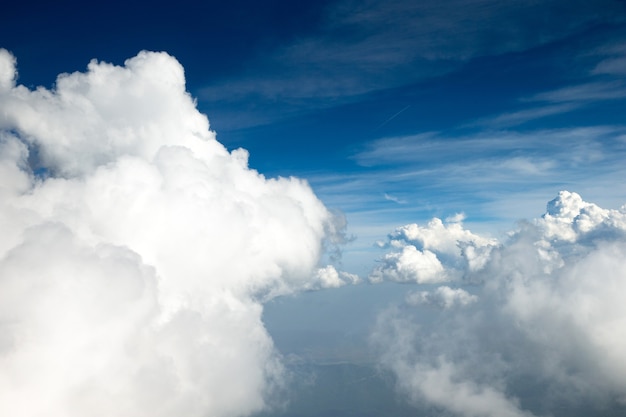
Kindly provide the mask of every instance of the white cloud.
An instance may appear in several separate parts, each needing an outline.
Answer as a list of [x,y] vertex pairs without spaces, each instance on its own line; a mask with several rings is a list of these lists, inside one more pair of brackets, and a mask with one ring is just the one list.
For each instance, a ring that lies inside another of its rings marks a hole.
[[544,101],[557,103],[570,102],[584,102],[615,99],[626,97],[626,87],[622,81],[618,80],[609,82],[592,82],[563,88],[538,94],[526,100],[529,101]]
[[545,105],[501,114],[496,116],[484,118],[470,124],[470,126],[486,126],[498,128],[510,127],[519,125],[542,118],[569,112],[580,108],[581,104],[574,101],[560,104]]
[[411,245],[403,246],[402,251],[386,254],[381,260],[381,265],[372,271],[369,278],[372,283],[379,283],[386,280],[398,282],[435,283],[448,281],[450,278],[445,272],[443,266],[434,253],[428,250],[420,251]]
[[6,90],[12,88],[15,84],[15,80],[17,76],[16,65],[16,61],[13,55],[9,53],[6,49],[0,49],[0,90]]
[[[382,364],[396,374],[400,389],[419,407],[433,406],[461,416],[539,415],[572,416],[589,407],[609,413],[623,410],[621,402],[626,395],[626,363],[622,354],[626,349],[626,305],[623,301],[626,285],[626,207],[607,210],[585,201],[575,193],[564,191],[548,203],[547,212],[540,218],[524,223],[506,241],[492,247],[482,265],[472,270],[467,263],[462,273],[472,282],[481,283],[474,292],[477,298],[467,303],[458,302],[467,295],[446,287],[431,292],[419,291],[409,294],[406,301],[411,306],[428,303],[442,307],[437,318],[426,322],[415,308],[393,308],[381,315],[372,338],[381,353]],[[452,266],[442,262],[446,272],[458,270],[459,264]],[[463,309],[447,308],[455,303],[465,304]]]
[[[386,225],[387,232],[400,224],[426,220],[432,216],[443,217],[461,207],[466,208],[472,221],[484,224],[489,221],[493,230],[506,231],[512,223],[526,216],[530,212],[537,213],[545,203],[545,195],[551,195],[560,189],[574,187],[597,202],[609,206],[622,203],[621,196],[626,190],[622,177],[626,176],[624,130],[622,126],[601,126],[555,129],[543,129],[520,132],[510,131],[491,131],[459,136],[434,132],[409,136],[384,138],[366,144],[363,150],[353,156],[357,163],[374,169],[331,177],[309,177],[316,191],[328,204],[344,207],[353,223],[357,215],[368,225]],[[379,204],[374,191],[385,192],[395,196],[401,195],[407,203],[401,206]],[[383,230],[372,236],[371,241],[380,240]],[[473,230],[478,230],[481,224],[472,224]],[[390,221],[391,217],[400,220]]]
[[183,146],[204,157],[223,157],[227,155],[223,147],[216,142],[214,133],[209,130],[207,117],[196,111],[194,102],[185,89],[184,71],[181,65],[166,54],[142,52],[132,59],[127,60],[124,67],[117,67],[107,63],[89,62],[87,73],[61,74],[57,79],[55,92],[41,88],[31,91],[21,85],[3,94],[1,128],[19,130],[21,139],[37,149],[40,162],[60,176],[71,176],[90,173],[99,166],[103,166],[122,157],[137,157],[151,161],[164,146]]
[[372,271],[369,278],[373,282],[380,282],[386,280],[401,282],[432,283],[438,283],[457,280],[463,277],[464,270],[471,272],[482,268],[487,260],[491,250],[498,243],[494,240],[482,237],[464,229],[462,223],[463,216],[455,215],[446,225],[438,218],[433,219],[424,227],[414,224],[409,224],[397,229],[388,236],[388,246],[398,250],[385,254],[381,260],[381,264]]
[[546,212],[541,219],[536,220],[536,224],[543,228],[545,237],[549,239],[568,241],[572,242],[579,241],[592,232],[605,233],[619,232],[626,233],[626,213],[624,207],[620,210],[603,209],[592,203],[585,202],[578,194],[562,190],[557,197],[548,203]]
[[[610,100],[618,100],[626,97],[626,84],[620,79],[595,81],[596,76],[588,82],[539,93],[529,97],[524,97],[519,100],[525,103],[535,103],[534,107],[504,113],[480,119],[467,126],[483,126],[501,128],[515,126],[539,119],[578,110],[592,103]],[[596,75],[602,73],[619,75],[626,58],[601,61],[592,73]]]
[[356,275],[343,271],[337,271],[333,265],[327,265],[326,267],[320,268],[317,271],[314,278],[315,279],[307,288],[311,289],[328,288],[337,288],[349,284],[356,284],[360,282],[360,278]]
[[610,74],[621,75],[626,74],[626,57],[620,57],[618,58],[613,58],[604,60],[600,62],[596,66],[593,71],[594,74]]
[[592,71],[592,74],[607,74],[620,76],[621,75],[626,74],[626,43],[622,40],[617,40],[610,44],[605,46],[596,51],[596,53],[604,58],[596,65]]
[[454,365],[441,357],[438,364],[429,366],[419,365],[412,368],[399,367],[394,370],[400,378],[400,389],[408,395],[410,400],[416,403],[424,399],[433,405],[459,415],[471,417],[529,417],[533,414],[520,410],[517,399],[507,398],[505,393],[493,387],[482,385],[470,380],[466,380],[458,376]]
[[[623,128],[619,126],[594,126],[562,129],[547,129],[523,132],[518,132],[505,130],[481,132],[465,136],[446,136],[436,132],[430,132],[407,136],[382,138],[368,143],[364,149],[352,156],[360,165],[381,167],[414,164],[422,166],[421,175],[433,175],[444,177],[461,172],[465,178],[469,169],[492,173],[491,177],[496,179],[509,173],[517,177],[522,173],[530,174],[534,171],[545,171],[550,172],[550,168],[566,169],[575,164],[580,164],[588,160],[598,161],[598,158],[605,158],[616,152],[623,152],[619,137],[623,134]],[[470,152],[473,156],[470,161],[464,156]]]
[[264,299],[308,288],[318,278],[326,287],[355,277],[329,269],[315,279],[315,272],[326,238],[333,242],[341,226],[318,199],[305,181],[294,178],[268,179],[248,167],[246,150],[228,151],[216,141],[205,116],[199,113],[185,87],[183,67],[166,53],[142,52],[120,67],[92,60],[86,72],[60,75],[53,91],[15,86],[14,57],[0,50],[0,360],[0,414],[23,417],[46,416],[243,416],[265,407],[281,384],[282,365],[261,319]]
[[431,305],[445,309],[451,308],[455,306],[465,306],[477,301],[478,297],[469,293],[461,288],[451,288],[447,286],[441,286],[433,291],[418,291],[408,294],[406,298],[406,302],[411,305],[422,305],[420,304]]
[[385,193],[384,192],[384,196],[385,200],[391,201],[396,203],[399,204],[404,204],[407,202],[399,198],[389,194]]

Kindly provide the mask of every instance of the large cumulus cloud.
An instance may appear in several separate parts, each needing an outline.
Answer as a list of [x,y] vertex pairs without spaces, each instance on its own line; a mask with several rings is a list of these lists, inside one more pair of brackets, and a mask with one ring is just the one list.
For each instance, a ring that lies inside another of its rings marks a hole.
[[[434,252],[444,275],[457,277],[445,286],[409,293],[405,304],[391,308],[380,315],[373,339],[380,352],[381,363],[396,374],[399,388],[415,404],[421,407],[432,407],[461,416],[594,415],[623,415],[626,408],[626,305],[626,205],[619,210],[605,209],[585,201],[576,193],[564,191],[548,203],[546,213],[540,218],[523,223],[502,242],[467,238],[473,234],[458,230],[452,233],[436,221],[425,228],[414,225],[399,229],[390,236],[398,250],[426,251],[427,231],[436,228],[443,232],[441,240],[454,235],[456,244],[444,251],[441,244],[434,245],[441,252]],[[473,266],[465,254],[467,248],[485,248],[481,262]],[[422,305],[440,306],[440,314],[432,319]],[[407,230],[415,230],[419,239],[407,235]],[[390,263],[383,271],[399,267]],[[419,250],[414,245],[418,239],[422,244]],[[396,278],[391,274],[382,274],[390,279]]]
[[263,299],[299,290],[342,285],[347,277],[330,267],[316,268],[325,243],[338,238],[337,222],[304,181],[294,178],[268,179],[248,167],[246,150],[227,151],[215,138],[206,117],[196,110],[194,101],[186,91],[183,67],[166,53],[143,52],[119,66],[93,60],[85,73],[60,74],[53,89],[39,88],[33,90],[17,84],[16,60],[7,50],[0,50],[0,353],[0,414],[15,416],[222,416],[245,415],[266,406],[270,393],[280,385],[283,369],[261,319]]

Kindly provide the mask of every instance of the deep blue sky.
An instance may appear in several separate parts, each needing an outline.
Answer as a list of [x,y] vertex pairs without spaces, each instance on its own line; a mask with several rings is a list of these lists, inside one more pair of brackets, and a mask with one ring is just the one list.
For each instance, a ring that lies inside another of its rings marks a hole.
[[540,215],[548,201],[562,188],[581,193],[585,199],[613,209],[626,201],[626,140],[626,2],[615,0],[579,1],[552,0],[543,2],[470,0],[380,1],[254,1],[200,2],[13,2],[4,6],[0,19],[0,45],[17,56],[21,84],[52,86],[58,73],[83,71],[91,58],[121,64],[141,50],[165,51],[176,57],[185,68],[189,92],[197,99],[199,109],[207,114],[219,140],[229,148],[244,147],[250,151],[250,165],[267,176],[292,175],[307,178],[328,207],[345,212],[350,233],[357,237],[343,252],[346,270],[366,274],[378,254],[372,245],[399,225],[465,212],[471,229],[496,234],[506,231],[518,219]]

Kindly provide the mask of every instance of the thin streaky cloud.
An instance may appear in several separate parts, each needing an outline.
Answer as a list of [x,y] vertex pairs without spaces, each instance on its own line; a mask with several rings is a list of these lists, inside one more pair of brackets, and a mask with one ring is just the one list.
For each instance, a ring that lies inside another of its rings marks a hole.
[[525,101],[541,101],[557,103],[570,102],[584,102],[605,100],[618,99],[626,97],[626,84],[621,80],[606,82],[593,82],[579,85],[571,86],[538,94],[529,98],[522,99]]
[[391,201],[396,203],[399,204],[406,204],[406,201],[394,196],[387,193],[384,193],[384,196],[385,200]]
[[621,76],[626,74],[626,39],[622,39],[621,41],[615,41],[609,45],[602,47],[595,51],[596,55],[604,57],[600,62],[599,61],[590,73],[594,75],[614,75]]
[[503,113],[493,117],[484,118],[468,124],[467,127],[481,127],[500,128],[511,127],[521,125],[527,122],[536,120],[555,115],[571,112],[583,106],[578,103],[565,103],[538,107],[516,111]]
[[[365,145],[363,150],[353,155],[353,159],[359,164],[366,167],[403,164],[414,165],[419,163],[422,170],[435,163],[439,166],[466,160],[466,155],[471,154],[474,160],[487,158],[518,157],[523,156],[524,152],[543,155],[552,152],[558,154],[566,149],[570,152],[574,143],[577,147],[588,147],[593,143],[601,141],[617,142],[620,135],[624,134],[624,128],[617,126],[596,126],[565,129],[543,129],[523,133],[509,130],[501,130],[482,132],[471,135],[455,136],[442,132],[430,132],[413,135],[378,139]],[[588,148],[585,155],[589,156]]]
[[[279,108],[273,115],[265,115],[269,119],[285,113],[291,115],[301,106],[322,108],[332,103],[353,101],[366,94],[413,83],[431,77],[453,72],[475,57],[527,50],[577,33],[600,21],[621,21],[622,5],[611,0],[601,0],[603,5],[553,0],[538,5],[525,2],[499,2],[491,0],[459,0],[410,2],[402,0],[385,1],[375,0],[360,2],[342,0],[327,7],[325,18],[309,34],[261,52],[247,64],[246,69],[225,78],[214,80],[199,90],[200,99],[225,106],[238,104],[245,100],[268,98]],[[547,24],[556,20],[569,22],[566,26]],[[251,112],[270,112],[267,108],[253,108]]]
[[411,105],[408,105],[404,107],[404,108],[397,112],[387,119],[376,128],[377,129],[381,128],[382,127],[398,116],[405,111],[411,107]]
[[596,74],[609,74],[622,75],[626,74],[626,57],[622,57],[618,58],[608,59],[601,62],[594,68],[593,73]]

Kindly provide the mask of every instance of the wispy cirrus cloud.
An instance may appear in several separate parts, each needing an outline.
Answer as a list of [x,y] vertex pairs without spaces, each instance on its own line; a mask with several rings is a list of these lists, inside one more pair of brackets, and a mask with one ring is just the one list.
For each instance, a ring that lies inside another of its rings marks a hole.
[[532,121],[550,116],[566,113],[580,108],[582,104],[574,102],[569,102],[562,104],[557,104],[543,105],[515,111],[503,113],[496,116],[485,117],[469,124],[467,126],[477,127],[502,128],[510,127],[520,125]]
[[[418,165],[425,170],[429,167],[436,166],[438,170],[443,169],[450,163],[458,167],[482,164],[487,168],[486,162],[497,162],[499,168],[504,168],[503,161],[511,161],[510,168],[523,167],[522,161],[539,161],[546,158],[574,164],[611,155],[606,151],[612,147],[622,148],[621,135],[625,133],[624,127],[614,126],[599,126],[567,129],[550,129],[522,132],[508,130],[490,131],[466,135],[452,136],[443,133],[431,132],[414,135],[378,139],[366,145],[363,150],[354,154],[353,158],[360,165],[371,167]],[[537,167],[542,166],[549,167],[540,163]]]
[[255,70],[245,70],[207,85],[199,93],[202,100],[219,104],[245,103],[247,111],[268,116],[269,107],[259,108],[251,103],[263,101],[272,104],[274,111],[289,115],[298,111],[305,105],[315,107],[334,105],[367,93],[392,88],[451,71],[475,57],[524,50],[571,35],[601,22],[620,22],[624,6],[615,0],[602,0],[602,4],[591,4],[583,1],[571,2],[552,0],[538,4],[518,1],[500,2],[489,0],[450,0],[442,1],[372,0],[364,1],[340,0],[328,5],[322,22],[311,33],[269,50],[261,51],[246,66]]
[[495,128],[503,128],[515,126],[547,117],[571,112],[582,109],[591,104],[611,100],[617,100],[626,98],[626,83],[620,79],[608,81],[595,81],[561,88],[536,94],[532,96],[520,98],[520,102],[533,106],[521,110],[517,110],[483,118],[468,124],[468,126]]
[[616,58],[612,58],[601,61],[594,69],[593,74],[607,74],[622,75],[626,74],[626,57],[620,57]]
[[518,109],[508,111],[498,114],[482,117],[465,125],[468,127],[480,127],[494,129],[512,127],[550,117],[578,111],[583,111],[590,106],[626,98],[626,83],[622,77],[626,70],[626,49],[622,43],[592,48],[581,54],[581,60],[585,61],[575,73],[584,73],[576,78],[577,82],[554,89],[518,98]]
[[577,103],[617,99],[626,97],[626,83],[622,80],[615,80],[611,81],[599,81],[576,85],[538,94],[523,100],[531,102],[546,102],[557,103],[572,102]]
[[391,195],[387,193],[384,193],[384,196],[385,200],[391,201],[396,203],[399,204],[406,204],[406,201],[403,200],[395,196]]
[[[577,183],[588,191],[594,182],[598,186],[615,182],[619,173],[624,172],[623,159],[626,155],[626,145],[624,138],[626,127],[616,126],[597,126],[566,129],[550,129],[520,132],[512,131],[494,131],[455,137],[436,132],[407,136],[378,139],[365,145],[363,150],[354,154],[353,159],[362,168],[340,174],[319,176],[311,175],[310,180],[316,189],[330,201],[342,205],[341,201],[346,200],[346,207],[378,207],[374,202],[383,200],[379,196],[386,193],[406,201],[409,208],[418,200],[423,190],[425,195],[435,191],[441,199],[449,192],[450,196],[468,193],[476,196],[496,193],[500,190],[519,191],[561,184]],[[351,201],[364,202],[369,204],[349,203]]]
[[596,55],[601,56],[602,60],[596,64],[591,73],[595,75],[616,75],[618,76],[626,74],[626,40],[622,40],[621,42],[616,41],[597,49]]

